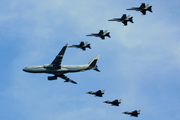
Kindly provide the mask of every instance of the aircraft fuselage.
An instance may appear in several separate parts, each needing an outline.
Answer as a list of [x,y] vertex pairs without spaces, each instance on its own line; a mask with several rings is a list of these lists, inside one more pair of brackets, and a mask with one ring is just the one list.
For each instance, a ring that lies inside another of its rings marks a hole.
[[33,66],[25,67],[23,70],[23,71],[31,73],[46,73],[60,75],[65,73],[74,72],[78,72],[87,70],[94,69],[94,67],[91,67],[87,65],[61,65],[59,69],[56,69],[52,67],[53,68],[47,68],[41,65],[42,66]]

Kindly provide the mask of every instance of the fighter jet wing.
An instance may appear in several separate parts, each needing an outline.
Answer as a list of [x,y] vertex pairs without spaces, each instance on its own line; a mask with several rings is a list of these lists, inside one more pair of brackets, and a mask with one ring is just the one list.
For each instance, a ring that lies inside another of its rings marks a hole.
[[123,20],[125,20],[127,18],[126,15],[127,14],[122,14],[124,15],[120,18]]
[[64,54],[66,50],[68,44],[66,44],[61,50],[57,56],[56,57],[51,64],[54,66],[60,66],[63,58],[64,56]]
[[97,34],[102,35],[103,35],[104,31],[103,33],[103,30],[99,30],[101,31]]
[[79,47],[83,47],[84,46],[84,42],[81,42],[79,45]]
[[141,13],[144,15],[146,15],[146,10],[142,10]]
[[142,3],[140,7],[140,9],[144,9],[145,7],[145,3]]
[[127,21],[123,21],[122,23],[126,26],[127,26]]
[[105,36],[101,36],[101,39],[105,39]]
[[57,76],[65,80],[64,82],[70,82],[76,84],[78,83],[74,81],[67,77],[68,76],[63,75],[59,75]]
[[84,51],[87,49],[84,47],[80,48]]

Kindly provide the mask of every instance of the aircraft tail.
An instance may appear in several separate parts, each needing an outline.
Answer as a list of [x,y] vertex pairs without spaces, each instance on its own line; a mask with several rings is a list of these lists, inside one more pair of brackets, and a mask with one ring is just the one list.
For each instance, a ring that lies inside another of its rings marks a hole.
[[147,10],[151,12],[152,12],[152,6],[150,6],[150,8],[149,6]]
[[129,20],[131,23],[135,23],[133,21],[133,17],[130,17]]
[[138,111],[137,112],[139,115],[141,111],[141,109]]
[[121,103],[122,99],[121,99],[117,102]]
[[96,64],[100,56],[101,55],[97,55],[87,63],[88,65],[88,66],[97,71],[100,72],[98,69],[98,66]]
[[110,38],[111,38],[110,33],[109,31],[105,36],[109,37]]
[[105,90],[105,89],[101,92],[104,94]]
[[87,44],[86,47],[90,49],[91,49],[91,48],[90,44]]

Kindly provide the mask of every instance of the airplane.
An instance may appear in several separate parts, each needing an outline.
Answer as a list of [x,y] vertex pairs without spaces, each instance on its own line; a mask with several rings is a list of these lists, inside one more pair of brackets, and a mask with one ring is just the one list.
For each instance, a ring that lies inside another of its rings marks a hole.
[[134,10],[142,12],[143,15],[146,15],[146,11],[154,12],[152,10],[152,6],[148,6],[150,5],[148,3],[145,7],[145,3],[142,3],[140,7],[133,7],[125,10]]
[[106,103],[111,104],[115,106],[119,106],[120,102],[121,104],[122,99],[119,100],[117,99],[113,101],[104,101],[104,103]]
[[107,21],[113,21],[122,22],[126,27],[127,25],[128,20],[129,22],[134,23],[133,21],[133,17],[129,17],[131,16],[129,14],[127,18],[126,14],[122,14],[124,15],[120,18],[114,18]]
[[104,97],[102,95],[104,94],[105,90],[101,91],[102,90],[99,90],[95,92],[89,91],[91,92],[87,92],[87,94],[95,94],[93,95],[100,97]]
[[88,48],[91,49],[90,44],[87,43],[89,42],[83,43],[85,42],[81,42],[79,45],[75,45],[69,46],[67,47],[73,47],[80,48],[85,51],[87,47]]
[[66,44],[59,53],[56,57],[51,64],[46,64],[39,66],[32,66],[26,67],[22,70],[29,73],[46,73],[55,75],[53,76],[48,76],[48,80],[57,80],[57,77],[59,77],[65,80],[64,82],[70,82],[76,84],[78,83],[72,80],[63,74],[70,73],[84,71],[92,69],[97,71],[100,72],[98,69],[98,66],[96,64],[100,56],[101,55],[97,55],[91,60],[86,64],[82,65],[61,65],[62,60],[68,44]]
[[135,110],[131,112],[123,112],[123,114],[128,114],[132,116],[138,117],[138,113],[139,115],[141,110],[137,111],[138,110]]
[[91,36],[100,37],[101,39],[105,39],[106,36],[110,38],[111,38],[110,33],[109,31],[108,33],[106,29],[103,33],[103,29],[102,31],[101,29],[99,33],[93,33],[85,36]]

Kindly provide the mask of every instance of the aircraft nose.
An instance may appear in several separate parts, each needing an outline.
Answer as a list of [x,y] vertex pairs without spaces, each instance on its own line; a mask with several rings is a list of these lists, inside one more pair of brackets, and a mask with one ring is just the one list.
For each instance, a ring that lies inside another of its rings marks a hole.
[[27,72],[27,68],[26,66],[23,70],[23,71]]

